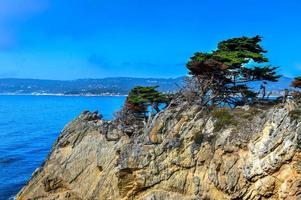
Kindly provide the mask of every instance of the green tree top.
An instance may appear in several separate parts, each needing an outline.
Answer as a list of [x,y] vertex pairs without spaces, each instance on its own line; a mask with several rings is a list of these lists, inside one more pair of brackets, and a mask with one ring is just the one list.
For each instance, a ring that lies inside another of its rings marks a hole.
[[260,44],[262,39],[259,35],[254,37],[242,37],[229,39],[218,43],[218,47],[217,50],[210,52],[197,52],[192,56],[187,64],[187,67],[191,75],[193,75],[201,84],[206,85],[207,93],[203,87],[202,94],[206,93],[225,102],[235,102],[235,96],[244,97],[247,93],[249,99],[251,92],[246,84],[252,81],[277,81],[280,77],[276,72],[277,67],[273,67],[268,65],[264,66],[262,65],[270,60],[263,55],[267,52]]
[[128,98],[128,102],[133,103],[151,103],[155,102],[162,103],[166,102],[166,95],[158,91],[157,90],[158,86],[145,87],[141,86],[137,86],[130,91]]
[[260,36],[256,36],[252,38],[245,37],[229,39],[218,43],[218,49],[210,53],[197,52],[190,60],[187,65],[188,69],[189,69],[191,74],[197,75],[201,73],[202,69],[216,67],[222,69],[231,69],[238,68],[252,60],[258,63],[268,62],[268,59],[263,54],[267,52],[258,44],[261,40]]
[[147,111],[148,106],[150,106],[158,112],[160,111],[159,106],[161,104],[166,104],[170,101],[169,100],[168,96],[158,91],[157,90],[158,86],[151,87],[147,87],[137,86],[131,90],[127,98],[126,103],[125,105],[127,109],[138,113],[146,113]]

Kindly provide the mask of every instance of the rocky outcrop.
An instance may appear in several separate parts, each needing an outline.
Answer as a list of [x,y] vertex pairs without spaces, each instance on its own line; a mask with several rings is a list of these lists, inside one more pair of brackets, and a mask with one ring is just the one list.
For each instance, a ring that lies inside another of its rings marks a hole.
[[299,107],[292,102],[267,108],[263,107],[242,107],[231,110],[225,109],[218,109],[209,112],[196,105],[193,106],[183,103],[173,103],[166,109],[158,114],[133,136],[128,136],[119,125],[112,121],[105,121],[98,117],[95,113],[85,112],[65,127],[44,164],[34,172],[32,178],[17,196],[17,200],[36,199],[60,199],[97,200],[138,199],[142,200],[209,199],[301,199],[301,124],[296,114]]

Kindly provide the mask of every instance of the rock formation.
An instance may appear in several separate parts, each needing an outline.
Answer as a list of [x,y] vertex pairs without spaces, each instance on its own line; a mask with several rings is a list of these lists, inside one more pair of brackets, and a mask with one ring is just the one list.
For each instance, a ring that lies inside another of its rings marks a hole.
[[196,105],[174,102],[166,109],[155,116],[134,134],[128,136],[116,122],[103,120],[94,113],[85,112],[65,127],[52,149],[48,158],[39,169],[34,172],[32,178],[17,196],[17,200],[35,199],[39,200],[50,199],[95,200],[116,200],[120,199],[139,200],[186,200],[209,199],[215,200],[232,199],[301,199],[301,124],[299,107],[292,102],[281,105],[265,107],[260,106],[242,107],[231,110],[225,109],[216,109],[212,111],[208,111]]

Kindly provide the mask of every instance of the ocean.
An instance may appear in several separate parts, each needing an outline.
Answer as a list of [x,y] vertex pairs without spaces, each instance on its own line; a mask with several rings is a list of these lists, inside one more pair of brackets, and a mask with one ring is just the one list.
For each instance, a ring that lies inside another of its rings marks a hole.
[[66,124],[79,115],[83,110],[98,111],[102,114],[105,119],[112,119],[113,113],[121,108],[125,100],[125,97],[113,97],[109,96],[95,97],[63,96],[0,96],[0,200],[12,199],[17,192],[24,186],[29,179],[36,168],[40,166],[46,157],[59,134]]

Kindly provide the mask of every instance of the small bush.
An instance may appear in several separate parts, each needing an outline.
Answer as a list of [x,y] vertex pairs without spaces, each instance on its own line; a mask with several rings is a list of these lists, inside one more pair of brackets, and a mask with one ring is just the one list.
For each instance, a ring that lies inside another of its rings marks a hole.
[[257,115],[261,112],[257,109],[253,107],[251,107],[247,110],[236,110],[235,115],[240,118],[242,119],[251,120]]
[[229,109],[225,108],[220,108],[222,109],[216,109],[212,111],[212,115],[213,117],[216,121],[214,125],[214,132],[217,132],[221,130],[227,126],[230,125],[237,125],[237,123],[233,116],[230,114]]
[[299,104],[301,103],[301,92],[299,91],[294,91],[296,92],[292,92],[292,96],[295,102]]
[[289,112],[289,117],[293,120],[298,120],[298,122],[301,118],[301,110],[299,109],[295,110]]

